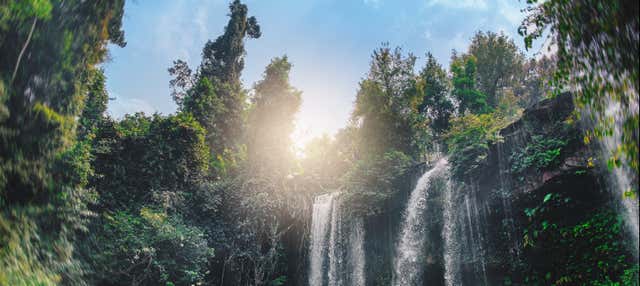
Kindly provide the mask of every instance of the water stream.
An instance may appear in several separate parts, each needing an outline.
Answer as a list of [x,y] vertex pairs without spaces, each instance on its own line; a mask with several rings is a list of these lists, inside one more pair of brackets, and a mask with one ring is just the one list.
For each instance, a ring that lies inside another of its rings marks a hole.
[[343,219],[343,213],[340,193],[330,193],[316,197],[313,206],[311,233],[309,276],[309,285],[314,286],[362,286],[366,285],[365,274],[365,258],[364,241],[365,235],[363,222],[360,218]]
[[440,178],[447,173],[447,160],[443,158],[438,161],[433,168],[422,175],[411,193],[405,213],[404,213],[399,242],[396,249],[396,258],[394,262],[394,285],[402,286],[407,285],[421,285],[423,274],[424,255],[423,251],[426,237],[425,232],[426,230],[424,216],[427,206],[427,199],[431,185],[436,178]]

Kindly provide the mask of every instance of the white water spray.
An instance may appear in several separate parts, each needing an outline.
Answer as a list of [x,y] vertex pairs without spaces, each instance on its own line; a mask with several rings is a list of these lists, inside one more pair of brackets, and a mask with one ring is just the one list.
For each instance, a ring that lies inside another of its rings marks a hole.
[[333,201],[335,194],[333,193],[319,196],[315,198],[313,206],[311,234],[310,259],[309,282],[309,286],[323,286],[323,268],[325,256],[325,248],[329,226]]
[[[636,259],[638,259],[638,250],[640,246],[639,239],[639,208],[638,197],[630,197],[625,194],[634,188],[637,190],[637,186],[633,186],[632,178],[634,177],[634,171],[622,160],[622,166],[616,167],[609,170],[609,182],[615,197],[619,199],[622,207],[621,213],[624,215],[627,226],[632,237],[632,245],[635,252]],[[613,119],[613,133],[609,136],[604,136],[599,142],[604,158],[607,158],[616,152],[617,148],[622,145],[624,115],[619,103],[609,99],[606,102],[605,117]],[[634,99],[629,105],[635,106],[636,113],[638,109],[637,95],[630,98]]]
[[411,194],[404,217],[400,239],[396,251],[396,255],[394,271],[394,281],[393,285],[403,286],[408,285],[420,285],[423,274],[424,255],[425,233],[426,230],[423,217],[427,207],[427,202],[428,192],[434,180],[446,173],[448,161],[443,158],[438,161],[433,168],[422,175]]
[[459,273],[460,271],[460,260],[461,252],[460,247],[458,226],[454,200],[455,196],[451,187],[452,183],[451,180],[448,180],[444,195],[443,222],[443,227],[442,234],[444,245],[444,254],[445,278],[445,285],[450,286],[456,286],[462,284]]
[[364,230],[363,221],[357,217],[347,221],[343,221],[340,196],[337,192],[316,197],[313,206],[310,253],[309,285],[314,286],[340,286],[344,285],[365,286],[365,269]]

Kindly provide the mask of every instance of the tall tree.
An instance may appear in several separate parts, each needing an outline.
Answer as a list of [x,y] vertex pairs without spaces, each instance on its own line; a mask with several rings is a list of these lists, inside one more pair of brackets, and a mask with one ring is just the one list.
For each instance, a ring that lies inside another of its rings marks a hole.
[[417,125],[417,110],[419,98],[415,90],[415,84],[416,78],[413,70],[416,58],[412,55],[404,56],[399,48],[392,50],[386,45],[374,51],[368,75],[360,84],[352,117],[360,133],[358,146],[362,149],[361,155],[372,154],[380,154],[392,150],[396,150],[409,154],[417,154],[419,149],[415,137],[421,130]]
[[473,55],[466,55],[458,56],[454,51],[450,68],[452,75],[452,83],[453,87],[452,94],[458,103],[458,112],[462,114],[468,111],[474,113],[486,113],[490,111],[490,108],[487,102],[487,96],[482,92],[478,90],[476,86],[477,62]]
[[478,32],[474,36],[470,45],[468,53],[476,58],[476,81],[478,90],[487,95],[487,103],[491,108],[495,108],[500,100],[500,93],[502,88],[509,87],[515,83],[522,68],[524,60],[524,56],[518,49],[513,40],[503,33],[485,32]]
[[237,180],[238,184],[234,193],[238,194],[233,212],[238,214],[233,217],[241,227],[238,241],[241,247],[232,250],[249,270],[252,277],[251,285],[269,285],[283,271],[277,266],[287,259],[277,250],[282,248],[282,236],[290,230],[291,222],[297,220],[297,208],[288,206],[295,200],[296,193],[292,191],[290,176],[295,165],[293,149],[290,136],[294,128],[294,119],[301,103],[301,93],[289,84],[289,74],[291,66],[286,56],[273,59],[265,70],[263,79],[255,84],[249,116],[247,134],[247,160]]
[[545,56],[538,59],[531,59],[525,62],[519,84],[514,87],[514,92],[518,95],[520,107],[526,108],[534,104],[553,93],[553,86],[551,85],[553,78],[553,73],[555,69],[556,59],[554,56]]
[[203,283],[208,259],[214,255],[198,222],[200,216],[212,214],[208,210],[216,209],[216,204],[209,199],[213,193],[203,181],[208,167],[208,150],[204,138],[204,130],[189,113],[181,113],[165,117],[158,115],[146,116],[140,112],[115,122],[107,118],[98,128],[94,141],[93,167],[96,175],[91,181],[91,187],[97,191],[99,199],[93,210],[98,213],[90,227],[91,231],[82,242],[83,264],[92,266],[92,270],[87,277],[90,285],[189,285]]
[[449,84],[446,72],[436,60],[431,53],[427,53],[427,61],[425,66],[420,73],[419,77],[421,86],[420,90],[422,94],[422,102],[419,107],[420,112],[427,116],[430,122],[430,126],[434,133],[440,134],[449,128],[449,120],[454,110],[454,106],[449,97]]
[[246,106],[246,93],[242,86],[240,78],[244,65],[245,48],[244,47],[244,38],[259,38],[261,34],[260,28],[255,17],[247,17],[248,8],[238,0],[234,0],[229,6],[230,12],[230,18],[223,35],[219,36],[215,41],[208,41],[202,51],[202,61],[197,73],[193,75],[191,70],[184,61],[178,60],[174,62],[174,66],[169,69],[169,73],[175,77],[170,83],[173,89],[172,95],[182,111],[191,112],[208,133],[207,142],[215,158],[234,148],[244,128],[244,113]]
[[79,139],[83,139],[87,137],[89,133],[93,133],[102,121],[107,108],[109,98],[105,86],[105,78],[103,70],[95,69],[90,72],[88,90],[81,115],[79,119],[78,130],[77,129]]
[[87,193],[85,189],[88,162],[87,153],[78,144],[74,144],[76,120],[87,92],[87,82],[92,69],[104,59],[108,41],[124,47],[124,35],[121,29],[124,1],[76,1],[43,0],[39,1],[3,1],[0,6],[0,116],[0,229],[0,285],[50,285],[63,281],[68,284],[78,285],[79,265],[74,264],[72,238],[75,230],[85,229]]
[[291,66],[286,56],[272,60],[265,70],[263,79],[254,85],[255,95],[252,99],[253,103],[249,117],[248,140],[247,144],[249,160],[253,162],[253,165],[263,170],[267,170],[282,177],[286,176],[293,166],[294,155],[292,146],[291,137],[294,127],[294,118],[301,104],[301,92],[292,87],[289,82],[289,74]]

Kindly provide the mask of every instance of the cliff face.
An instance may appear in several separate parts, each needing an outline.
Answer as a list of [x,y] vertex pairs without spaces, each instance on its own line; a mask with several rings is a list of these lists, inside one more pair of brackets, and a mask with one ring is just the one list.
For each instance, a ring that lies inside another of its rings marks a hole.
[[[521,118],[501,131],[502,141],[491,146],[481,168],[464,179],[444,184],[430,191],[424,216],[427,237],[424,254],[424,272],[423,285],[445,285],[445,277],[455,285],[526,285],[527,275],[543,271],[555,263],[553,259],[525,243],[536,243],[532,235],[526,236],[539,221],[533,210],[539,210],[542,203],[551,204],[553,199],[570,201],[554,207],[545,207],[544,220],[559,227],[572,225],[581,221],[597,210],[610,204],[610,199],[604,189],[600,172],[590,166],[590,152],[580,138],[579,124],[573,120],[573,103],[570,95],[565,94],[552,99],[542,101],[526,110]],[[389,205],[387,213],[367,219],[367,278],[371,285],[388,285],[391,280],[394,251],[400,231],[399,226],[411,186],[405,193],[400,195]],[[414,183],[426,167],[415,170]]]
[[[459,220],[462,226],[459,234],[467,239],[461,241],[463,252],[465,246],[472,252],[476,248],[476,255],[470,259],[461,259],[461,280],[467,285],[472,285],[474,281],[483,281],[491,285],[499,285],[507,283],[524,284],[527,272],[534,268],[545,268],[545,264],[552,265],[552,255],[545,256],[538,253],[532,253],[531,246],[537,238],[530,234],[536,221],[536,211],[553,198],[567,200],[566,204],[546,208],[545,221],[560,226],[572,225],[584,219],[592,212],[610,203],[598,170],[590,167],[591,154],[580,138],[579,125],[572,118],[574,107],[570,95],[565,94],[552,99],[542,101],[525,111],[521,119],[500,131],[503,141],[491,146],[483,168],[471,176],[456,184],[455,190],[458,194],[457,205],[471,205],[471,208],[462,211],[468,220]],[[481,264],[483,269],[478,269],[477,264]]]
[[[441,178],[430,186],[422,213],[424,242],[421,259],[422,285],[543,285],[556,284],[575,285],[592,278],[589,270],[595,267],[607,257],[628,261],[629,257],[615,212],[611,211],[614,207],[602,176],[607,171],[594,168],[591,151],[582,141],[579,123],[573,117],[574,107],[570,94],[564,94],[552,99],[546,99],[526,110],[520,119],[500,131],[501,141],[491,145],[479,168],[463,179]],[[384,213],[365,219],[366,285],[392,285],[394,266],[403,217],[411,191],[420,177],[430,166],[420,165],[406,175],[404,190],[387,202]],[[621,271],[613,268],[601,271],[615,277]]]

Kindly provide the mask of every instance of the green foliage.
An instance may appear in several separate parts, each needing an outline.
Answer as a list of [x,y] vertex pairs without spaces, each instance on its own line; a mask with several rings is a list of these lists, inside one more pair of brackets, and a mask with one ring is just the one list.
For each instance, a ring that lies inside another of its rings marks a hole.
[[219,144],[217,136],[219,134],[214,133],[218,123],[225,112],[225,107],[223,101],[217,94],[210,80],[206,78],[200,78],[192,89],[188,91],[188,96],[183,99],[182,106],[182,110],[191,114],[195,117],[202,127],[206,130],[212,133],[208,138],[208,144],[213,145]]
[[169,73],[175,77],[170,83],[173,89],[172,95],[180,107],[180,111],[192,113],[207,132],[207,142],[214,158],[228,154],[236,148],[244,129],[246,95],[241,83],[240,78],[244,63],[245,50],[244,43],[245,38],[257,38],[261,36],[260,27],[255,18],[247,16],[248,8],[238,0],[234,0],[229,6],[230,12],[230,18],[223,35],[219,36],[215,41],[208,41],[203,49],[201,65],[197,73],[193,75],[186,62],[179,60],[175,61],[173,67],[169,69]]
[[513,153],[510,158],[511,172],[517,174],[525,171],[532,167],[538,170],[540,170],[551,167],[559,163],[560,154],[563,147],[567,145],[567,141],[555,138],[548,138],[541,135],[533,135],[529,144],[520,150]]
[[96,135],[95,171],[98,175],[95,179],[94,186],[101,196],[100,200],[104,206],[115,207],[135,207],[147,203],[167,200],[173,204],[180,201],[163,199],[164,195],[176,194],[180,197],[182,192],[188,193],[196,188],[207,171],[209,158],[204,138],[204,131],[191,115],[183,113],[167,117],[156,115],[149,117],[139,113],[126,116],[120,123],[105,122]]
[[[351,123],[334,137],[314,140],[298,167],[291,148],[294,116],[300,106],[301,93],[289,84],[290,63],[286,57],[276,58],[265,68],[264,79],[256,83],[250,105],[240,79],[245,55],[244,39],[261,37],[260,27],[242,2],[232,0],[228,22],[223,34],[203,47],[201,66],[193,72],[184,61],[177,60],[169,70],[178,113],[169,116],[134,114],[117,121],[104,116],[108,100],[103,72],[96,67],[105,57],[108,42],[125,46],[121,23],[124,1],[29,0],[0,2],[0,245],[0,285],[218,285],[283,285],[294,280],[287,277],[290,255],[305,247],[290,242],[304,234],[310,195],[340,188],[351,216],[381,215],[390,201],[406,187],[408,170],[426,154],[431,138],[445,135],[454,177],[463,178],[483,166],[490,145],[502,140],[498,132],[520,114],[515,103],[528,93],[535,99],[543,95],[546,62],[523,67],[522,56],[507,35],[490,33],[477,33],[466,55],[452,57],[451,80],[430,53],[419,75],[414,74],[415,57],[384,46],[374,51],[368,75],[360,82]],[[533,264],[525,271],[529,284],[629,284],[639,275],[623,248],[620,218],[605,209],[575,223],[561,225],[549,213],[572,200],[548,193],[538,207],[524,210],[531,223],[522,239],[533,262],[542,250],[555,252],[551,266]],[[637,51],[637,39],[624,33],[637,30],[637,17],[630,20],[621,3],[596,5],[596,22],[574,23],[572,15],[584,22],[585,14],[573,4],[554,0],[543,3],[536,26],[556,26],[561,45],[557,83],[569,83],[569,71],[574,71],[576,39],[589,39],[606,46],[610,38],[583,37],[589,29],[622,32],[625,37],[606,53],[615,68],[613,76],[625,77],[620,85],[600,84],[602,80],[586,81],[577,101],[603,113],[601,94],[612,94],[626,108],[638,102],[623,92],[638,86],[626,78],[637,79],[637,57],[621,63],[615,51]],[[566,141],[537,136],[523,150],[512,155],[514,173],[556,165]],[[610,162],[612,168],[621,165],[621,154],[637,159],[637,132],[625,133],[622,147]],[[614,135],[611,119],[588,135],[598,137]],[[624,119],[624,130],[638,130],[637,113]],[[627,30],[604,22],[619,16]],[[373,279],[387,285],[391,278],[386,271]],[[452,99],[458,102],[460,117],[452,119],[454,106]],[[569,7],[569,20],[558,7]],[[218,283],[219,275],[228,280]]]
[[450,128],[444,137],[449,157],[450,169],[454,178],[458,179],[462,179],[473,173],[485,164],[485,160],[488,155],[490,145],[501,141],[502,138],[499,132],[521,116],[522,110],[516,104],[517,99],[512,94],[506,93],[501,99],[497,107],[492,113],[480,114],[467,113],[462,116],[452,119]]
[[87,78],[104,58],[108,41],[124,46],[123,33],[120,29],[124,1],[86,1],[31,0],[27,1],[3,1],[0,5],[0,103],[0,229],[0,285],[54,285],[60,283],[82,286],[82,269],[73,256],[75,232],[86,230],[87,217],[91,214],[86,204],[94,199],[94,194],[85,188],[92,171],[88,163],[91,149],[87,142],[76,142],[76,119],[80,114],[85,95],[90,89]]
[[442,67],[436,60],[431,53],[427,53],[427,61],[425,66],[420,73],[417,85],[418,92],[422,94],[422,102],[417,109],[430,120],[429,127],[437,134],[441,134],[449,128],[449,120],[454,110],[454,107],[448,94],[449,90],[449,84],[446,71]]
[[283,177],[291,173],[291,169],[294,165],[294,155],[290,138],[294,128],[294,118],[299,109],[301,102],[301,92],[292,87],[289,82],[289,73],[292,65],[285,56],[281,58],[274,58],[264,71],[264,79],[255,84],[255,95],[252,99],[252,107],[249,112],[248,141],[247,139],[248,158],[254,170],[262,173],[267,172],[275,176]]
[[287,279],[286,280],[286,276],[280,276],[270,282],[269,285],[272,286],[280,286],[285,284]]
[[523,66],[522,76],[519,79],[519,84],[516,84],[513,89],[514,93],[519,94],[520,101],[519,103],[521,107],[526,108],[556,93],[551,83],[557,60],[555,56],[545,56],[538,59],[530,59],[526,61]]
[[33,213],[33,209],[13,209],[10,214],[0,213],[0,247],[0,280],[0,285],[18,285],[22,286],[33,285],[57,285],[61,280],[61,276],[58,269],[51,267],[54,265],[59,267],[61,263],[53,264],[44,263],[39,257],[40,247],[48,247],[46,237],[40,237],[38,227],[33,217],[37,215]]
[[88,92],[84,101],[82,113],[78,121],[78,128],[77,133],[80,140],[89,136],[90,133],[94,133],[102,121],[107,108],[108,99],[109,99],[105,86],[105,78],[103,70],[92,70],[89,77],[91,81],[88,88]]
[[560,0],[542,1],[530,0],[529,14],[519,29],[519,33],[524,37],[525,45],[530,48],[534,40],[543,36],[543,32],[550,28],[553,42],[558,48],[557,54],[558,60],[557,68],[552,82],[558,92],[571,86],[575,91],[575,102],[589,112],[594,125],[587,136],[594,137],[614,137],[614,128],[620,139],[610,155],[615,162],[624,161],[634,172],[633,176],[636,183],[638,176],[638,158],[640,119],[637,111],[639,88],[638,82],[640,62],[637,55],[640,51],[638,32],[640,25],[637,2],[629,1],[606,1],[592,0],[566,1]]
[[413,155],[419,154],[425,147],[426,126],[423,117],[419,115],[418,106],[422,97],[416,92],[415,85],[416,79],[413,70],[416,58],[410,54],[404,57],[400,48],[393,50],[386,46],[374,51],[368,76],[360,83],[352,118],[357,127],[358,136],[356,137],[358,148],[364,156],[380,154],[396,150]]
[[472,39],[469,49],[469,54],[472,55],[476,62],[475,77],[477,88],[483,95],[486,95],[486,102],[489,108],[494,108],[499,104],[501,96],[501,91],[506,88],[514,88],[523,68],[524,55],[518,49],[512,39],[503,33],[483,32],[477,32]]
[[95,258],[95,267],[99,271],[94,283],[114,285],[158,285],[170,283],[174,285],[191,285],[203,282],[206,266],[209,258],[213,257],[213,249],[208,247],[205,233],[196,227],[187,225],[179,215],[172,215],[143,206],[137,214],[131,214],[125,211],[118,211],[112,214],[105,213],[102,218],[103,224],[97,243],[97,252],[93,254]]
[[493,113],[483,114],[478,115],[470,113],[452,120],[452,125],[445,137],[448,150],[450,166],[452,174],[456,178],[461,179],[472,173],[482,167],[487,156],[490,145],[498,142],[503,139],[499,134],[500,130],[505,127],[513,120],[513,116],[506,116],[501,109]]
[[343,186],[345,189],[345,202],[349,207],[348,211],[357,215],[373,215],[382,213],[385,209],[384,206],[386,202],[400,191],[402,185],[401,181],[412,162],[411,158],[399,151],[393,151],[382,155],[357,162],[355,166],[345,175]]
[[[207,263],[213,256],[213,250],[209,247],[205,232],[189,219],[198,211],[214,213],[217,206],[215,196],[207,194],[214,189],[206,185],[203,180],[208,168],[209,155],[204,136],[205,131],[190,113],[182,113],[166,117],[155,115],[150,117],[139,113],[125,116],[119,123],[106,118],[101,119],[93,140],[93,167],[96,174],[91,177],[90,184],[101,195],[96,208],[100,217],[91,223],[91,231],[82,242],[82,254],[85,262],[94,269],[86,278],[94,284],[125,285],[135,284],[146,285],[155,285],[171,283],[175,285],[190,285],[204,281]],[[202,203],[210,203],[208,210]]]
[[570,222],[562,213],[563,209],[570,208],[573,203],[572,199],[556,193],[547,193],[539,205],[532,209],[526,209],[525,213],[530,221],[523,234],[524,257],[525,261],[524,280],[525,285],[637,285],[638,273],[638,266],[633,261],[633,257],[626,243],[623,218],[606,207],[595,210],[574,222]]
[[304,151],[304,156],[301,160],[300,164],[302,175],[308,183],[306,184],[308,189],[317,192],[329,189],[338,189],[341,184],[340,180],[354,165],[357,161],[355,136],[358,136],[353,126],[342,129],[332,138],[327,135],[315,138],[306,145]]
[[48,19],[51,15],[52,5],[51,1],[47,0],[31,0],[27,1],[19,1],[10,3],[7,7],[3,7],[3,9],[7,9],[12,16],[16,18],[21,20],[30,18],[34,17],[38,19]]
[[487,101],[487,95],[476,88],[476,77],[477,61],[475,57],[471,55],[464,55],[458,58],[454,53],[450,67],[452,75],[452,82],[453,88],[452,93],[453,97],[458,101],[458,112],[462,114],[468,111],[472,113],[479,114],[486,113],[491,111]]

